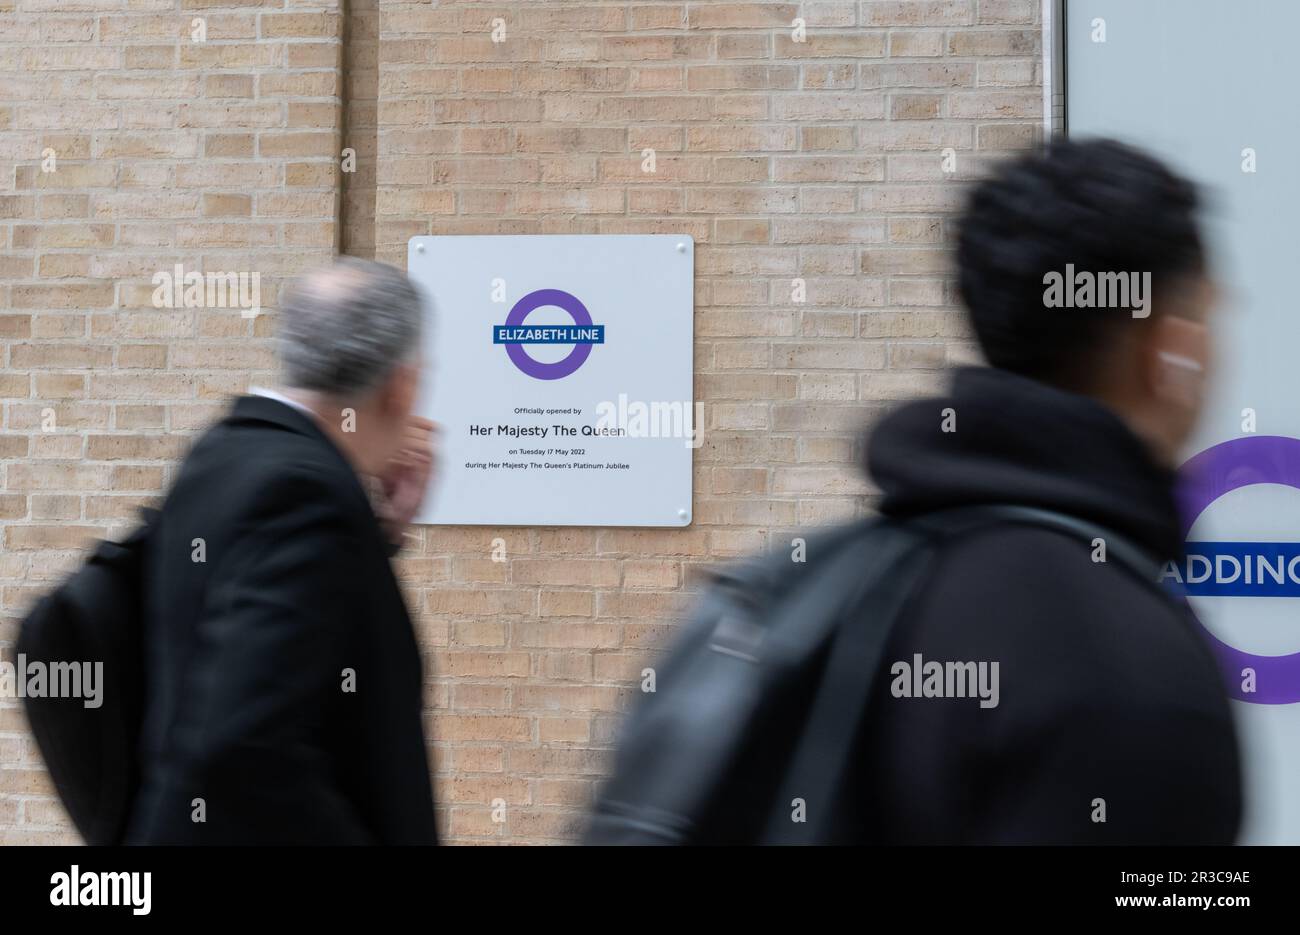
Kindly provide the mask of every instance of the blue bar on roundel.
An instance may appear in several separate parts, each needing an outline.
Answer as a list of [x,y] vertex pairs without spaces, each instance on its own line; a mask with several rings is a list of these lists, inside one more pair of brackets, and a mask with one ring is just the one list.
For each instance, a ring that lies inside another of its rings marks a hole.
[[1300,543],[1284,542],[1188,542],[1184,559],[1167,564],[1161,577],[1163,582],[1181,585],[1184,593],[1192,596],[1300,597]]

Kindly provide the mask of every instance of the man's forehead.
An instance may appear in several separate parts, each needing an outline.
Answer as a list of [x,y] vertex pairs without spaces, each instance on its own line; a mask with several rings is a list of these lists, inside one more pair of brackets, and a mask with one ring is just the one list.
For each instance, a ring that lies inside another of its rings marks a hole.
[[354,291],[362,285],[365,276],[359,271],[339,264],[310,275],[307,285],[309,290],[321,297],[336,297]]

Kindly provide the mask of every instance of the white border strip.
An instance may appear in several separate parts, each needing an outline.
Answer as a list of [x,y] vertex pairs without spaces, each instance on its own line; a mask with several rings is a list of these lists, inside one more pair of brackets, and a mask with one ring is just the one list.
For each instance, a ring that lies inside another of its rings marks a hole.
[[1043,97],[1043,127],[1045,138],[1050,139],[1054,134],[1053,105],[1055,37],[1056,24],[1055,19],[1055,0],[1042,0],[1042,52],[1043,56],[1042,71]]

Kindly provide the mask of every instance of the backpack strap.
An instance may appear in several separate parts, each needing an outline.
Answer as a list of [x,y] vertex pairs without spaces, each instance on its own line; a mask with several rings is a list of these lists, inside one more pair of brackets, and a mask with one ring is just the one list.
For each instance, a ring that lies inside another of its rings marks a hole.
[[1120,564],[1149,584],[1156,586],[1163,566],[1162,562],[1128,538],[1107,527],[1064,513],[1043,508],[1011,504],[991,504],[949,509],[919,516],[907,521],[911,525],[937,533],[945,538],[975,529],[1010,522],[1052,529],[1086,541],[1090,545],[1096,538],[1104,541],[1107,555],[1116,558]]
[[[795,751],[759,843],[768,844],[824,843],[832,839],[830,814],[854,752],[854,739],[895,618],[899,615],[927,563],[918,559],[926,551],[927,539],[918,535],[899,536],[889,553],[882,555],[878,542],[866,537],[845,552],[851,555],[858,584],[852,597],[828,623],[834,627],[827,663]],[[803,800],[806,815],[803,823],[794,822],[790,813],[795,799]]]
[[[880,560],[878,555],[860,555],[866,586],[837,622],[829,657],[807,721],[763,834],[762,843],[783,844],[834,842],[832,813],[856,749],[855,743],[893,626],[927,567],[929,561],[892,558],[888,586],[876,586],[880,576],[865,571]],[[1162,564],[1133,542],[1103,527],[1066,514],[1035,507],[996,504],[944,510],[905,520],[904,527],[933,534],[922,538],[910,554],[919,559],[942,539],[971,530],[1009,522],[1055,529],[1090,543],[1097,538],[1105,540],[1107,554],[1155,588]],[[794,799],[802,799],[807,810],[804,823],[793,822],[790,813]]]

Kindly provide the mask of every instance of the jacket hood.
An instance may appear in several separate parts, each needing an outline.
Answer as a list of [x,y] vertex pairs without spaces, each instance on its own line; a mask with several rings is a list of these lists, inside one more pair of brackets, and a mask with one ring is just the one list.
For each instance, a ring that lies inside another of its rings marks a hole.
[[[1112,412],[1096,401],[1006,371],[985,367],[969,367],[956,370],[949,395],[909,403],[882,419],[868,437],[866,467],[883,494],[881,512],[898,517],[944,508],[995,503],[1011,503],[1052,509],[1108,527],[1165,560],[1182,555],[1182,539],[1173,492],[1175,472],[1156,463],[1138,437]],[[944,410],[952,410],[946,431]]]

